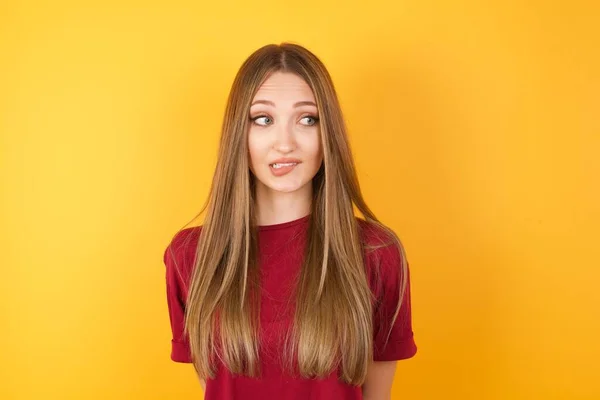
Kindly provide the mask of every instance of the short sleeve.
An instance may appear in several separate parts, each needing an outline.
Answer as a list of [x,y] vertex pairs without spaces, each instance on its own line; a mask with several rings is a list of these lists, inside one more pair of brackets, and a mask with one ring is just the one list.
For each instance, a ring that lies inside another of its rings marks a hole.
[[176,362],[187,363],[191,363],[192,361],[188,338],[184,335],[185,311],[188,286],[195,253],[195,244],[192,240],[192,227],[178,233],[166,249],[164,253],[163,259],[166,269],[166,287],[168,308],[172,335],[171,346],[171,359]]
[[377,286],[376,293],[377,300],[374,308],[373,319],[374,328],[373,353],[374,361],[389,361],[406,359],[414,356],[417,350],[412,329],[410,283],[410,274],[407,269],[406,284],[401,305],[397,318],[391,327],[391,334],[390,328],[398,303],[401,288],[402,268],[400,249],[396,246],[388,246],[377,250],[379,262],[379,270],[381,275],[380,285]]

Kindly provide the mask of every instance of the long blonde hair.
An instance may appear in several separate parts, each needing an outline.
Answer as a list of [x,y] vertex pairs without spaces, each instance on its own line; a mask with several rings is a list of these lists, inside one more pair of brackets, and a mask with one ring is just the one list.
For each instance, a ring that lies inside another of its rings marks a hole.
[[[259,273],[257,261],[258,237],[255,215],[254,176],[250,173],[247,139],[250,104],[256,92],[267,77],[277,71],[294,73],[303,78],[313,91],[318,108],[324,162],[313,180],[313,197],[303,264],[294,286],[295,311],[293,325],[285,341],[286,368],[291,372],[297,371],[305,378],[324,377],[341,366],[340,379],[349,384],[362,385],[373,357],[373,296],[365,269],[364,252],[392,243],[399,247],[402,263],[400,277],[400,299],[406,287],[407,266],[402,245],[393,231],[380,223],[365,202],[360,190],[342,111],[330,76],[322,62],[306,48],[292,43],[265,45],[249,56],[235,77],[227,103],[223,122],[216,167],[209,195],[199,215],[206,211],[189,286],[185,316],[185,332],[188,336],[194,366],[200,378],[215,378],[215,357],[222,361],[231,373],[256,377],[260,375],[258,340],[260,296]],[[358,224],[353,207],[360,211],[366,221],[386,233],[391,241],[373,245],[362,242]],[[387,336],[400,310],[400,300]]]

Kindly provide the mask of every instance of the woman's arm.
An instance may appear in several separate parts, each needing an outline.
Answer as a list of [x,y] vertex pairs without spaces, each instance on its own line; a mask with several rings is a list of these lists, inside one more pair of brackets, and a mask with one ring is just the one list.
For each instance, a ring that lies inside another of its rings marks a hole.
[[391,390],[396,368],[397,361],[377,361],[371,363],[368,369],[366,380],[362,387],[363,399],[366,400],[391,400]]

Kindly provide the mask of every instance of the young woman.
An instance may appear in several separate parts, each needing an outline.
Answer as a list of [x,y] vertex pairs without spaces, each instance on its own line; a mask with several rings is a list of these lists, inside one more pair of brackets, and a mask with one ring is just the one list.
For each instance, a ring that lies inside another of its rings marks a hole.
[[[411,358],[416,352],[411,323],[409,271],[403,248],[394,232],[379,222],[362,198],[340,105],[331,79],[321,60],[300,45],[286,43],[259,48],[244,63],[235,78],[226,107],[215,173],[209,197],[201,212],[206,212],[203,225],[179,230],[164,253],[168,301],[173,337],[171,359],[193,364],[208,399],[355,399],[378,400],[389,399],[397,360]],[[355,207],[364,218],[354,216]]]

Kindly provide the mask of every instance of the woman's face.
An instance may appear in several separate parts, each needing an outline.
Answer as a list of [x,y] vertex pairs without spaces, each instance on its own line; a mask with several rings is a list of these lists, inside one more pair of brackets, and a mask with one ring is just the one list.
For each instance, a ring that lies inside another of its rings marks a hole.
[[251,171],[257,179],[257,190],[276,192],[294,192],[301,189],[312,190],[311,183],[323,161],[318,114],[315,98],[308,84],[296,74],[275,72],[261,86],[253,99],[250,110],[250,124],[248,140]]

